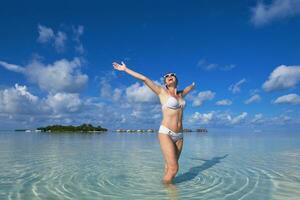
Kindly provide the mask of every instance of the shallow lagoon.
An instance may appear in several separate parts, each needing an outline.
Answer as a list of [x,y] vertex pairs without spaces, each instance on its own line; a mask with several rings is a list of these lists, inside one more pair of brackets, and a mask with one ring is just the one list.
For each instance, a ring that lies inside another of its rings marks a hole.
[[186,133],[184,147],[180,161],[180,170],[172,186],[167,187],[161,184],[164,165],[156,133],[120,133],[110,132],[102,134],[61,134],[10,132],[0,132],[0,199],[138,199],[257,199],[299,199],[300,193],[300,134],[293,134],[283,133],[279,134],[263,133],[210,133],[206,134],[194,133]]

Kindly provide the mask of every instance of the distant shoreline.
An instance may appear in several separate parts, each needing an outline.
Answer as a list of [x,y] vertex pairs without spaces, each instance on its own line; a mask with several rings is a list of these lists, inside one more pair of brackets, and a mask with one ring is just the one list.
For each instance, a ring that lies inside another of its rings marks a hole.
[[96,133],[100,132],[99,133],[108,131],[109,130],[100,126],[94,127],[93,125],[89,124],[83,124],[79,126],[67,125],[69,126],[59,125],[49,125],[45,127],[41,127],[34,129],[36,130],[20,129],[16,129],[15,131],[35,132],[46,132],[63,133],[74,133],[78,132],[91,133],[89,132]]
[[[66,133],[87,132],[91,133],[100,132],[106,132],[109,130],[100,126],[94,127],[93,125],[89,124],[83,124],[79,126],[74,126],[70,125],[66,126],[62,125],[50,125],[45,127],[41,127],[34,129],[16,129],[13,131],[18,132],[61,132]],[[109,131],[123,133],[121,132],[134,133],[155,132],[159,131],[158,130],[150,129],[114,129],[116,130],[111,130]],[[193,129],[189,129],[185,128],[187,129],[183,129],[183,132],[195,132],[206,133],[209,131],[205,128],[200,128],[192,130]]]

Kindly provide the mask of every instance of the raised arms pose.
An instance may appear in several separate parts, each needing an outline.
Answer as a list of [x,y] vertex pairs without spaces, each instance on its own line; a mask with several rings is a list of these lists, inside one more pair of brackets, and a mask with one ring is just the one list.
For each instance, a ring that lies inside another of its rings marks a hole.
[[190,85],[186,87],[183,91],[177,93],[177,87],[178,79],[175,73],[169,73],[164,75],[164,79],[165,89],[161,86],[156,84],[151,80],[145,76],[134,71],[128,68],[123,62],[119,64],[114,61],[113,66],[116,70],[123,71],[136,78],[143,81],[151,90],[159,96],[160,101],[162,105],[162,112],[163,118],[158,132],[158,136],[160,143],[161,149],[164,157],[165,163],[165,173],[163,179],[163,183],[171,183],[173,178],[175,177],[178,171],[179,167],[178,161],[182,150],[183,144],[183,125],[182,127],[183,112],[185,105],[185,100],[182,98],[189,93],[195,86],[194,82]]
[[162,88],[154,83],[154,82],[145,76],[132,70],[128,68],[127,67],[124,63],[125,62],[121,62],[121,65],[115,62],[113,64],[114,68],[120,71],[123,71],[136,78],[143,81],[150,89],[158,95],[161,93]]

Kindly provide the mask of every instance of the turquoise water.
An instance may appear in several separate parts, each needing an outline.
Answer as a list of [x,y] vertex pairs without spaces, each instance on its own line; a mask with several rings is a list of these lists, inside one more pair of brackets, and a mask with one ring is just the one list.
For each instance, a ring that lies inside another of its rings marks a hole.
[[1,132],[0,137],[0,199],[123,199],[252,199],[299,199],[300,195],[300,134],[242,133],[238,134],[222,133],[210,133],[205,135],[197,133],[186,133],[184,147],[180,161],[180,169],[174,184],[167,187],[160,183],[164,165],[156,133],[131,134],[127,133],[112,133],[86,135],[80,134],[60,134],[60,135],[41,133],[9,132]]

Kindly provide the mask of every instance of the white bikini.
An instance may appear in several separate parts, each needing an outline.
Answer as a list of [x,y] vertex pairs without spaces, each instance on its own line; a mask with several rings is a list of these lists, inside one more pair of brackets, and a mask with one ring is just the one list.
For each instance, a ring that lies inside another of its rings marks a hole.
[[[186,103],[184,99],[181,99],[181,101],[179,101],[174,97],[170,95],[169,96],[165,104],[162,105],[162,109],[166,109],[168,108],[177,110],[178,109],[184,109]],[[169,135],[173,142],[175,142],[181,139],[183,139],[183,133],[181,132],[177,132],[179,133],[174,132],[168,128],[163,125],[161,125],[159,129],[159,133]]]

